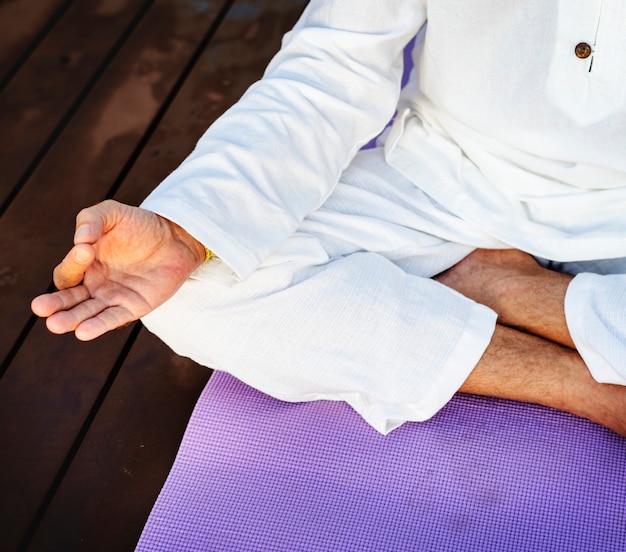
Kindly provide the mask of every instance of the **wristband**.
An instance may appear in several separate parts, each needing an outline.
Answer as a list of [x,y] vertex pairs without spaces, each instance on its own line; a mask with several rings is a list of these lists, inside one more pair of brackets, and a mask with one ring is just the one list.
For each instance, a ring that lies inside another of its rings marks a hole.
[[204,248],[205,250],[205,257],[203,263],[203,264],[207,263],[210,259],[216,256],[216,254],[205,246]]

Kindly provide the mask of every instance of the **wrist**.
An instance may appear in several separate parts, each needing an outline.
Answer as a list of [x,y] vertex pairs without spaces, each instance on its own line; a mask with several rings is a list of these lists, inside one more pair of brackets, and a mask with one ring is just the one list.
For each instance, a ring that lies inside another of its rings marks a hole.
[[159,217],[167,224],[174,239],[182,244],[189,252],[193,265],[194,269],[206,262],[208,256],[207,251],[210,251],[201,242],[196,239],[183,228],[174,222],[163,217]]

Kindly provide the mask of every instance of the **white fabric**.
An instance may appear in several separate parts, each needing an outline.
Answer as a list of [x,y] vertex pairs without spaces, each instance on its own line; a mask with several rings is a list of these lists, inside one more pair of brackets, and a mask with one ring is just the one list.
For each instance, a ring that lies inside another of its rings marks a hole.
[[621,274],[603,275],[588,273],[580,273],[574,279],[569,287],[566,295],[565,308],[570,333],[575,344],[595,380],[602,383],[626,385],[626,357],[625,353],[626,331],[626,275]]
[[[626,257],[626,71],[626,4],[617,0],[473,0],[312,0],[265,74],[232,109],[209,129],[191,155],[142,205],[178,223],[220,255],[219,271],[234,271],[230,296],[217,316],[209,292],[195,281],[145,321],[173,348],[206,364],[232,371],[273,395],[294,399],[321,397],[348,400],[376,428],[384,432],[404,419],[418,419],[437,410],[450,394],[450,384],[438,395],[452,345],[474,339],[484,347],[492,330],[492,316],[470,327],[469,302],[417,277],[435,274],[428,262],[438,258],[444,266],[457,253],[476,247],[516,247],[543,258],[563,262]],[[295,372],[287,387],[272,367],[276,351],[255,366],[257,347],[247,353],[241,349],[273,315],[281,325],[303,324],[301,338],[333,318],[327,340],[305,352],[301,341],[284,360],[284,371],[300,364],[315,372],[330,363],[323,379],[307,380]],[[370,309],[379,320],[411,319],[415,333],[430,332],[431,321],[447,310],[449,304],[452,330],[431,337],[436,356],[423,356],[419,346],[396,357],[397,336],[418,338],[408,331],[384,332],[387,342],[385,375],[373,371],[385,355],[368,351],[374,330],[361,319]],[[230,317],[240,294],[254,325],[239,317],[223,346],[224,356],[238,361],[224,362],[204,346],[202,355],[184,334],[211,335],[210,318]],[[342,177],[360,147],[380,131],[397,107],[401,113],[383,139],[386,162],[397,170],[357,166]],[[323,219],[343,192],[339,180],[349,181],[361,172],[357,194],[348,194],[362,218],[354,225],[350,215]],[[414,54],[415,77],[399,98],[403,46],[422,28]],[[402,181],[401,209],[372,209],[366,191],[385,177],[391,191],[375,194],[393,204],[399,191],[390,184]],[[389,297],[390,312],[375,295],[382,277],[410,281],[412,301],[403,294],[405,287]],[[289,315],[280,301],[265,314],[255,314],[265,301],[248,302],[252,296],[289,296]],[[307,325],[296,314],[327,293],[332,298]],[[359,290],[365,310],[337,309],[339,289],[349,297]],[[458,361],[456,387],[480,355],[477,351]],[[573,52],[578,42],[589,42],[594,52],[588,59],[578,59]],[[355,324],[354,338],[333,342],[338,328]],[[187,325],[181,321],[197,301],[206,310]],[[406,211],[418,213],[421,220],[404,230],[402,215]],[[422,249],[405,256],[399,243],[414,240]],[[415,404],[429,404],[428,408],[404,409],[409,387]],[[280,279],[267,292],[266,269]],[[587,330],[578,342],[593,343],[595,330]],[[342,373],[341,356],[346,356],[352,369]],[[369,237],[355,249],[355,232]],[[612,345],[623,351],[623,338],[617,334]],[[419,385],[406,386],[408,369]],[[358,399],[346,399],[353,385]],[[462,244],[446,246],[441,239]],[[208,290],[214,285],[203,277]]]
[[[420,421],[433,416],[455,393],[485,350],[495,326],[496,313],[427,278],[457,263],[475,247],[498,247],[499,243],[451,215],[433,209],[430,199],[383,161],[381,149],[361,152],[343,176],[335,191],[322,207],[306,217],[300,226],[262,266],[242,282],[222,260],[212,260],[195,273],[173,299],[143,319],[145,324],[175,351],[202,364],[218,368],[275,397],[289,401],[344,400],[380,432],[387,433],[407,420]],[[450,229],[446,240],[436,236],[440,224]]]
[[143,206],[179,223],[200,241],[207,244],[242,278],[247,277],[293,233],[306,215],[320,206],[331,193],[341,174],[359,149],[382,130],[394,113],[399,94],[403,64],[403,49],[425,21],[425,7],[414,0],[325,0],[311,2],[295,27],[284,39],[283,47],[269,66],[262,81],[252,86],[234,107],[205,133],[188,159],[150,195]]

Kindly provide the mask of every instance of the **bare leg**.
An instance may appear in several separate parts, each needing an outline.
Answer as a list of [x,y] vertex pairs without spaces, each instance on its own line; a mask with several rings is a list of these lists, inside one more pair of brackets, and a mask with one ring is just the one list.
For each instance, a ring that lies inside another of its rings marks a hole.
[[452,268],[434,278],[468,297],[491,308],[498,313],[498,323],[543,337],[569,347],[575,348],[566,324],[564,309],[565,294],[572,277],[540,267],[530,255],[516,250],[486,250],[478,249]]
[[535,403],[565,411],[586,418],[609,428],[621,435],[626,436],[626,387],[597,383],[591,376],[580,356],[573,350],[536,336],[503,326],[498,325],[491,342],[480,361],[460,389],[461,392],[492,396]]
[[434,278],[476,301],[490,307],[498,313],[498,325],[491,342],[483,357],[459,391],[531,402],[573,413],[608,427],[626,437],[626,387],[596,383],[591,376],[583,361],[576,351],[568,331],[564,311],[564,297],[572,277],[541,268],[530,255],[515,250],[477,250],[458,264]]

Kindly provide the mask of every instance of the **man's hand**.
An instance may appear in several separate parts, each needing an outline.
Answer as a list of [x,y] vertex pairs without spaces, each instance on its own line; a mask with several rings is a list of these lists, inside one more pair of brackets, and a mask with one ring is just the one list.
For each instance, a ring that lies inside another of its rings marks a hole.
[[36,315],[47,318],[47,327],[51,332],[59,334],[74,331],[77,338],[86,341],[134,321],[148,313],[170,298],[204,259],[204,247],[176,224],[148,211],[109,200],[79,212],[77,217],[74,246],[54,271],[54,282],[59,291],[37,297],[32,301],[32,310]]

